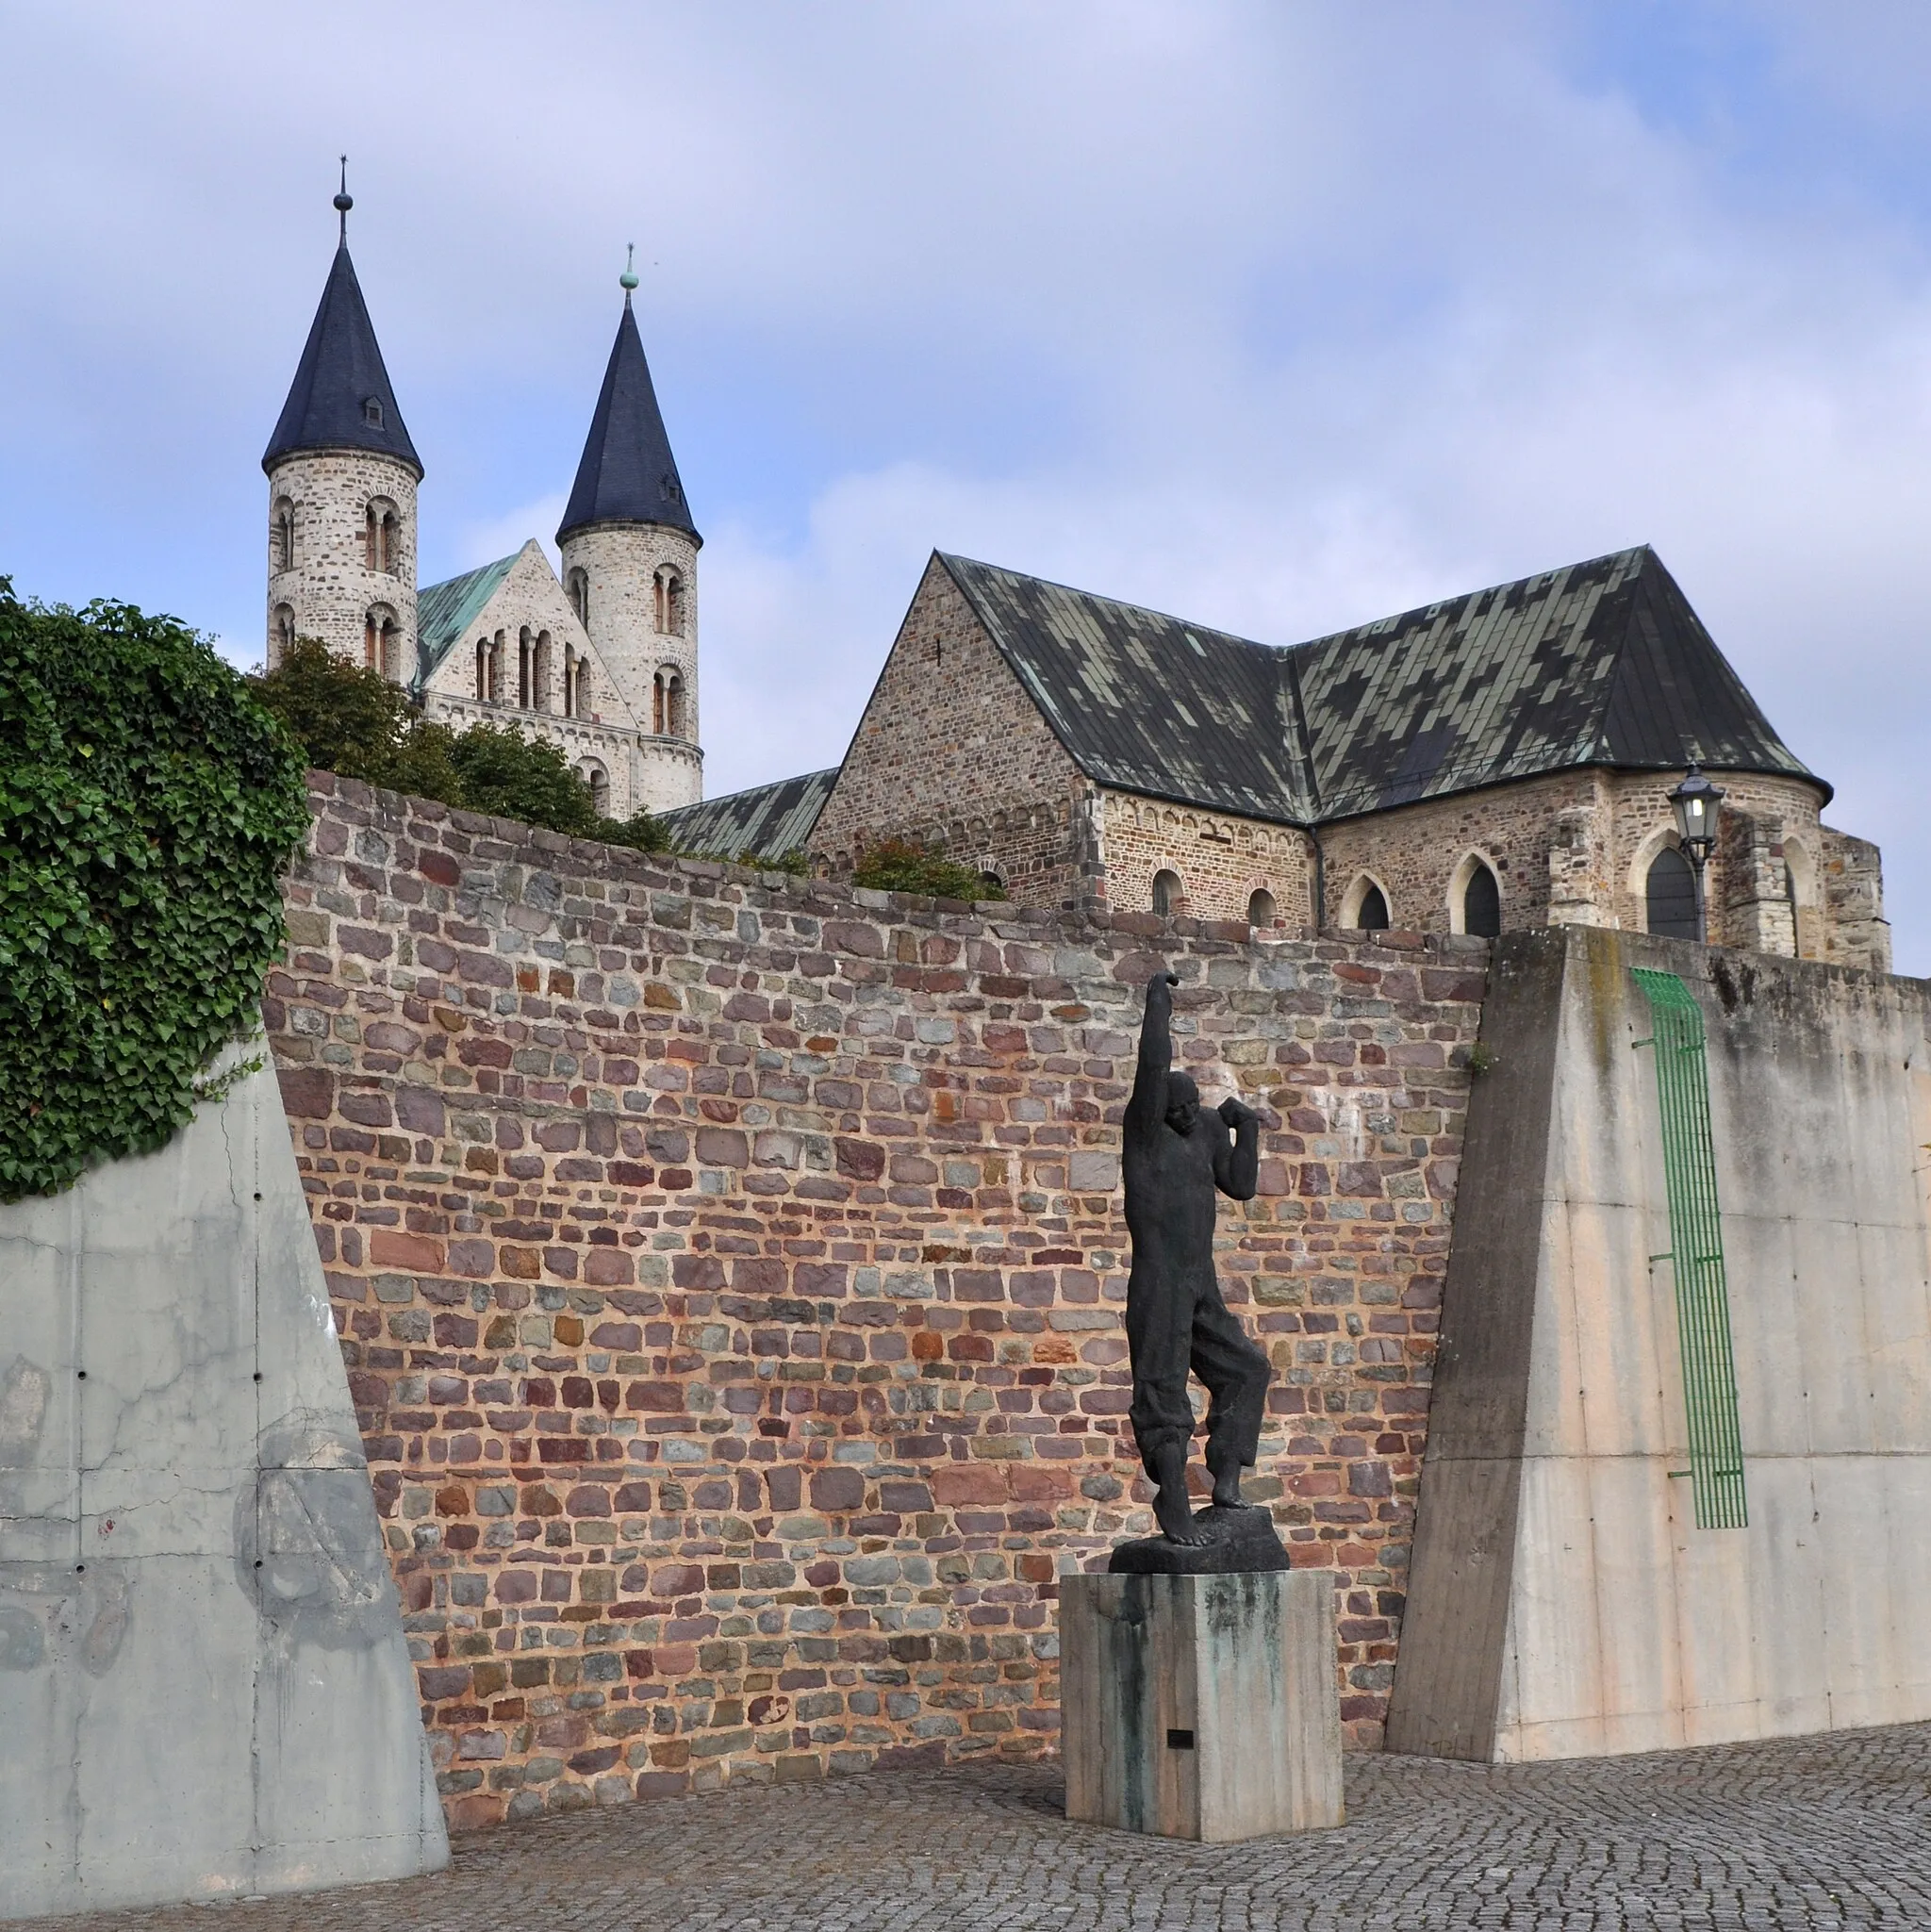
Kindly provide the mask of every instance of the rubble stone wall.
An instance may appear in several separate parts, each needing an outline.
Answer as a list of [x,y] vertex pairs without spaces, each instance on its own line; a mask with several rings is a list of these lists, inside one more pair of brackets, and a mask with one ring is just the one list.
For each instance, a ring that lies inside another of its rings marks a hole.
[[922,901],[590,846],[317,774],[313,846],[289,883],[289,953],[264,1004],[451,1820],[458,1825],[751,1780],[1051,1749],[1058,1725],[1054,1579],[1151,1524],[1130,1431],[1118,1136],[1147,976],[1173,965],[1181,1061],[1264,1108],[1261,1194],[1220,1220],[1222,1283],[1277,1364],[1260,1461],[1246,1491],[1271,1508],[1296,1563],[1334,1574],[1343,1717],[1357,1747],[1378,1743],[1395,1651],[1468,1077],[1488,955],[1484,941],[1252,941],[1245,926]]

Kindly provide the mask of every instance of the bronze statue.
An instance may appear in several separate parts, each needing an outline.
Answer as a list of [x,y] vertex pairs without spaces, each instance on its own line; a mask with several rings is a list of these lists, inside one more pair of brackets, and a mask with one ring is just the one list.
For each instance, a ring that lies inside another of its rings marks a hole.
[[[1196,1551],[1226,1540],[1252,1546],[1213,1568],[1278,1568],[1287,1564],[1268,1517],[1241,1497],[1241,1470],[1255,1461],[1271,1365],[1221,1297],[1213,1264],[1216,1188],[1235,1200],[1249,1200],[1257,1190],[1259,1116],[1234,1098],[1204,1115],[1194,1078],[1173,1070],[1170,1024],[1176,975],[1162,971],[1148,983],[1134,1086],[1124,1115],[1123,1156],[1126,1216],[1133,1247],[1126,1314],[1133,1381],[1131,1419],[1144,1467],[1158,1492],[1154,1510],[1166,1544]],[[1186,1467],[1195,1421],[1186,1392],[1190,1370],[1206,1385],[1211,1396],[1206,1461],[1213,1478],[1212,1508],[1196,1518],[1187,1499]],[[1114,1560],[1135,1552],[1134,1569],[1159,1563],[1159,1539],[1121,1546]],[[1235,1527],[1225,1512],[1247,1511],[1257,1519]]]

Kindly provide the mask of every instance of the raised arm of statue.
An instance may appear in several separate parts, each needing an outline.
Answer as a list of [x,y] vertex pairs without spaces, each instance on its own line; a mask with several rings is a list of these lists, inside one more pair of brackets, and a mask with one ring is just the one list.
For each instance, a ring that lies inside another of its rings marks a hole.
[[1147,1135],[1159,1127],[1165,1112],[1167,1078],[1172,1059],[1171,1034],[1172,989],[1179,983],[1176,976],[1164,970],[1154,975],[1147,985],[1134,1085],[1125,1112],[1125,1132],[1130,1136]]
[[1230,1197],[1243,1201],[1252,1198],[1258,1187],[1258,1114],[1231,1096],[1221,1102],[1217,1110],[1220,1120],[1234,1133],[1231,1142],[1220,1137],[1215,1144],[1213,1164],[1215,1184]]

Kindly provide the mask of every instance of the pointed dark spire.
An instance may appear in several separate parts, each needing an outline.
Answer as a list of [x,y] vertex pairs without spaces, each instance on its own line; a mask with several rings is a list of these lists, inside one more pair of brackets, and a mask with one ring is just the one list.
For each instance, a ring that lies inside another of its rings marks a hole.
[[354,202],[346,191],[344,157],[342,188],[333,201],[341,220],[340,237],[329,275],[284,407],[262,460],[266,471],[290,454],[306,451],[360,450],[394,456],[413,469],[420,482],[423,470],[403,421],[346,244],[346,215]]
[[557,535],[559,542],[576,530],[594,523],[616,521],[656,523],[680,529],[701,542],[686,503],[655,395],[631,304],[631,291],[636,282],[633,266],[619,279],[625,290],[625,304],[569,504]]

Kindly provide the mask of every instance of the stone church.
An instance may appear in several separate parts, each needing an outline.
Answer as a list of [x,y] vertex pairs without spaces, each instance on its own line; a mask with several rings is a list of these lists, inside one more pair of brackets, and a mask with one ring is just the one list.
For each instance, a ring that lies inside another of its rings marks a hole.
[[1718,943],[1890,970],[1877,848],[1821,822],[1832,790],[1784,745],[1653,550],[1643,546],[1448,600],[1291,648],[1275,647],[959,556],[932,555],[840,767],[705,802],[674,816],[684,844],[714,851],[808,850],[822,870],[848,872],[860,850],[892,834],[941,846],[1022,903],[1218,920],[1260,934],[1331,928],[1477,933],[1575,922],[1696,937],[1695,881],[1679,846],[1668,794],[1696,762],[1725,793],[1706,881],[1709,938]]
[[611,817],[685,805],[702,797],[698,703],[697,534],[669,446],[631,304],[635,273],[622,274],[623,308],[561,527],[562,581],[534,537],[514,553],[435,585],[417,587],[418,489],[425,472],[399,408],[346,243],[347,192],[339,194],[339,243],[283,410],[263,458],[270,494],[267,663],[298,636],[309,636],[409,687],[430,716],[460,729],[483,720],[557,743]]

